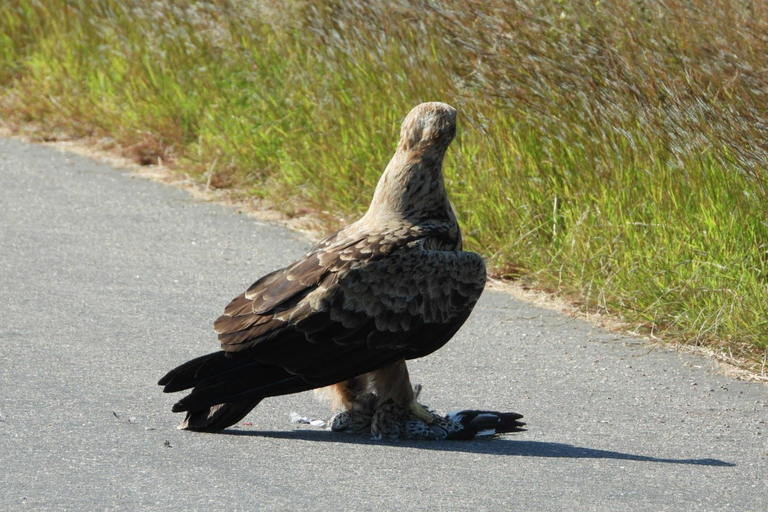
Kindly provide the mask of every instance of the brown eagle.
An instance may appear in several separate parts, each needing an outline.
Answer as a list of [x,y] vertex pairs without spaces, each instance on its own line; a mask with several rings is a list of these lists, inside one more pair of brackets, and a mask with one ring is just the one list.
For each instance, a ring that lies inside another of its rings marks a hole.
[[478,434],[520,431],[519,414],[467,410],[444,418],[420,406],[406,367],[406,360],[422,357],[442,347],[465,322],[485,287],[486,275],[484,260],[477,254],[463,251],[459,226],[445,190],[442,169],[445,153],[456,132],[456,110],[447,104],[434,102],[418,105],[404,118],[397,150],[380,179],[367,213],[359,220],[328,236],[297,261],[259,279],[244,293],[232,300],[214,324],[222,350],[183,363],[158,381],[168,393],[193,388],[191,392],[172,407],[174,412],[187,412],[180,428],[211,433],[237,423],[264,398],[325,387],[344,411],[334,421],[334,430],[367,431],[379,436],[468,438]]

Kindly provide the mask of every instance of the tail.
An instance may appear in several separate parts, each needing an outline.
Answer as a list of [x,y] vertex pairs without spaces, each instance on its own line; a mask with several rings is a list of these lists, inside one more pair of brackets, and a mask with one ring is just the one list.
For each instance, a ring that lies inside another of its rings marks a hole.
[[521,414],[509,412],[484,411],[476,410],[467,410],[450,413],[445,418],[464,427],[462,428],[447,432],[446,439],[462,440],[471,439],[478,437],[488,437],[505,433],[525,431],[525,423],[517,420],[524,418]]
[[224,429],[238,422],[246,416],[260,401],[260,399],[255,400],[245,400],[221,404],[193,411],[188,411],[184,420],[178,427],[179,429],[192,431],[213,433]]
[[203,432],[215,432],[226,428],[238,422],[248,414],[263,398],[303,391],[317,387],[308,383],[298,376],[291,374],[281,367],[264,364],[247,358],[227,356],[225,352],[219,351],[189,361],[172,370],[157,382],[163,387],[163,391],[168,393],[193,388],[191,393],[183,398],[173,406],[172,412],[186,412],[186,418],[178,428]]

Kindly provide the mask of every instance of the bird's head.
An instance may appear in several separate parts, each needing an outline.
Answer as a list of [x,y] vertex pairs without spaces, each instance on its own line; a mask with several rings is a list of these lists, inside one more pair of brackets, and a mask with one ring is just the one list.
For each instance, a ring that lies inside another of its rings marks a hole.
[[448,104],[437,102],[421,103],[412,109],[403,121],[398,148],[379,181],[368,211],[361,221],[366,226],[370,223],[395,217],[417,222],[427,219],[445,219],[456,222],[444,186],[442,171],[442,163],[448,147],[456,135],[456,110]]
[[456,110],[448,104],[437,102],[429,102],[420,104],[412,109],[406,117],[402,124],[398,149],[402,151],[414,152],[424,157],[435,156],[441,157],[455,136],[456,132]]

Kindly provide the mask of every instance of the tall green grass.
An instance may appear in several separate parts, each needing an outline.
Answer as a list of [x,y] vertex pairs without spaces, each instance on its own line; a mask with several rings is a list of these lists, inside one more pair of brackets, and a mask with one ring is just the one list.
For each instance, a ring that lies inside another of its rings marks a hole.
[[688,1],[547,2],[517,1],[228,2],[5,0],[0,7],[0,109],[7,125],[22,131],[34,127],[39,138],[90,136],[104,140],[144,163],[169,162],[204,183],[270,199],[290,214],[309,209],[320,213],[330,228],[362,212],[394,148],[401,119],[419,101],[447,101],[460,109],[459,137],[449,151],[445,177],[471,249],[483,253],[496,275],[523,280],[527,285],[561,293],[584,308],[617,315],[652,333],[732,352],[760,366],[768,350],[768,102],[768,2]]

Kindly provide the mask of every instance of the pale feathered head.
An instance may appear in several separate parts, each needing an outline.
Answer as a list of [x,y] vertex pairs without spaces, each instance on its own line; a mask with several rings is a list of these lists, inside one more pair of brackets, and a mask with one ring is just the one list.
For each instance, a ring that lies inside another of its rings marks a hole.
[[456,135],[456,123],[457,111],[448,104],[437,102],[421,103],[412,109],[403,121],[397,151],[389,163],[378,184],[370,207],[362,222],[367,223],[378,217],[396,216],[410,219],[429,218],[446,219],[455,223],[455,218],[445,191],[442,173],[442,163],[448,147]]
[[420,104],[412,109],[406,117],[402,124],[398,149],[408,151],[436,153],[444,153],[456,134],[456,110],[448,104],[437,102],[430,102]]

